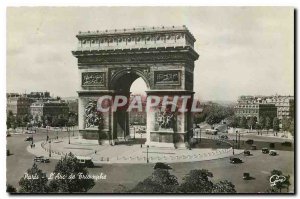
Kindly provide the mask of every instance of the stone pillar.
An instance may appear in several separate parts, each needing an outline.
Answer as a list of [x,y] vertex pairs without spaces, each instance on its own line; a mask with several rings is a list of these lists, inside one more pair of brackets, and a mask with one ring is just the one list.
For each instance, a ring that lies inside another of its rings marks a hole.
[[[151,107],[151,109],[147,111],[147,140],[146,145],[162,147],[183,148],[188,147],[189,140],[188,137],[188,131],[191,130],[192,119],[189,108],[191,102],[193,98],[193,92],[187,91],[181,92],[183,91],[148,91],[147,104],[151,103],[151,96],[158,96],[160,99],[160,105],[157,107]],[[162,111],[161,106],[164,96],[168,96],[168,101],[172,101],[178,95],[178,100],[176,104],[175,103],[176,108],[174,112],[167,111],[173,105],[167,105],[166,111]],[[191,97],[187,103],[188,111],[186,112],[181,112],[183,95]]]

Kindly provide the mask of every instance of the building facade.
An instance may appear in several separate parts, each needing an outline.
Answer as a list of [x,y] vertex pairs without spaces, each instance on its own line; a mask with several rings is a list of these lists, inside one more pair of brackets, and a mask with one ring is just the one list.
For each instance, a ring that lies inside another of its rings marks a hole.
[[272,119],[277,116],[277,107],[273,104],[268,104],[250,103],[239,103],[234,107],[235,111],[235,115],[238,117],[245,117],[247,118],[252,117],[256,117],[258,122],[260,117],[270,117],[272,121]]
[[25,116],[30,114],[30,106],[32,102],[32,100],[26,96],[15,93],[8,93],[7,96],[7,113],[10,112],[12,112],[14,116],[21,117]]
[[60,101],[49,101],[45,102],[41,101],[39,101],[32,103],[32,105],[30,107],[30,112],[34,119],[37,118],[38,118],[39,121],[41,121],[42,116],[51,118],[60,116],[67,117],[69,112],[69,108],[67,103]]
[[274,103],[277,108],[277,116],[279,120],[282,120],[284,118],[293,118],[294,116],[294,96],[275,96],[271,99],[272,101],[270,102]]
[[289,118],[294,117],[294,97],[292,96],[282,96],[276,95],[274,96],[242,96],[238,99],[238,103],[235,107],[235,115],[238,116],[243,117],[241,116],[250,117],[257,117],[257,119],[260,117],[268,117],[272,118],[276,117],[281,121],[284,117]]

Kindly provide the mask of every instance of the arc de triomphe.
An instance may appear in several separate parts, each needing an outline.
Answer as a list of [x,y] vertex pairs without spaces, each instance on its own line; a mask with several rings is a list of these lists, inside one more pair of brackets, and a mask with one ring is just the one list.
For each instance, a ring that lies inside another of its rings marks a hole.
[[[76,36],[78,39],[78,45],[77,50],[71,52],[77,59],[80,78],[80,83],[78,92],[79,98],[79,130],[83,138],[88,139],[99,139],[100,131],[105,134],[104,139],[109,140],[113,140],[126,137],[129,133],[128,112],[122,111],[101,113],[97,112],[97,99],[101,96],[107,95],[112,96],[120,94],[130,96],[130,86],[137,78],[141,77],[145,82],[147,86],[147,96],[155,95],[161,97],[165,95],[172,96],[190,95],[193,99],[193,81],[194,61],[198,59],[199,55],[195,52],[194,47],[195,38],[185,26],[177,27],[159,27],[124,29],[113,30],[80,32]],[[162,113],[154,108],[147,112],[147,127],[146,144],[152,146],[183,147],[187,141],[187,135],[192,126],[192,115],[190,111],[185,113],[179,113],[175,115],[174,124],[172,127],[160,126],[158,119]],[[101,130],[99,130],[99,120],[101,120]]]

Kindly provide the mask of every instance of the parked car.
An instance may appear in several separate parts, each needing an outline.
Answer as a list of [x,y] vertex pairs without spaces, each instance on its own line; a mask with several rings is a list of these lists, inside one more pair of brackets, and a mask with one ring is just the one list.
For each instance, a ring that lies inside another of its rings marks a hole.
[[228,137],[227,135],[221,135],[220,138],[222,139],[226,139],[227,141]]
[[248,180],[251,179],[250,174],[251,173],[243,173],[243,178],[244,180]]
[[8,133],[7,132],[6,137],[11,137],[11,135],[12,134]]
[[166,170],[172,169],[170,165],[164,164],[166,163],[157,162],[154,167],[154,169],[168,169]]
[[270,150],[269,155],[274,156],[278,155],[276,154],[278,153],[274,150]]
[[247,145],[248,144],[251,145],[255,142],[251,139],[249,139],[245,141]]
[[34,162],[41,162],[44,157],[45,156],[37,156],[34,158]]
[[245,156],[250,156],[251,154],[249,150],[245,150],[244,153]]
[[267,148],[262,148],[262,153],[267,154],[269,153],[269,149]]
[[25,141],[32,141],[34,139],[31,137],[27,137],[26,136]]
[[230,163],[235,164],[242,163],[243,161],[239,158],[235,158],[231,157],[230,159]]
[[256,150],[257,149],[256,145],[252,145],[251,148],[251,150]]
[[82,164],[86,167],[90,168],[94,167],[94,164],[91,157],[79,156],[75,157],[78,159],[80,164]]
[[50,162],[49,158],[44,158],[46,157],[42,158],[40,162],[45,163],[49,163]]

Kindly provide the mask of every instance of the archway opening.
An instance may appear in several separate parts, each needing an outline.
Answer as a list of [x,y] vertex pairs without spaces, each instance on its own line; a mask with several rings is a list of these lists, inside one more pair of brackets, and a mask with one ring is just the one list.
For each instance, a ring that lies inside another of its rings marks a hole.
[[[137,74],[133,72],[129,72],[121,74],[117,80],[116,78],[113,88],[116,92],[116,94],[125,95],[130,103],[134,98],[138,97],[142,100],[143,112],[135,108],[128,112],[124,109],[118,110],[116,111],[115,116],[116,122],[114,122],[115,130],[118,139],[123,138],[130,136],[131,138],[146,138],[146,120],[147,122],[145,109],[146,101],[146,92],[145,92],[148,88],[147,84],[143,78]],[[143,143],[145,140],[143,139]]]
[[[145,91],[147,90],[147,86],[144,80],[140,77],[139,76],[132,84],[130,88],[130,100],[133,100],[134,97],[139,97],[141,98],[142,106],[142,112],[137,109],[132,109],[132,110],[128,112],[130,137],[134,138],[138,137],[139,138],[145,138],[146,137],[146,133],[147,115],[145,110],[146,102],[146,98],[147,96]],[[144,139],[142,140],[145,141]]]

